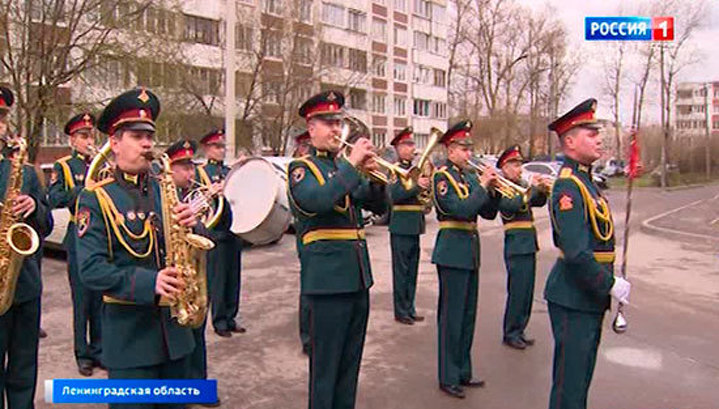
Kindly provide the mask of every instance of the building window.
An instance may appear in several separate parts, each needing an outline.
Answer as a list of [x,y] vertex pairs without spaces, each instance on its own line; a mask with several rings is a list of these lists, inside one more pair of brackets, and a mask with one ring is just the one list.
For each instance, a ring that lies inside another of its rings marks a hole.
[[432,9],[432,13],[431,18],[435,21],[441,22],[444,21],[445,11],[445,6],[435,3],[431,3]]
[[445,103],[437,102],[436,102],[432,104],[432,117],[438,119],[445,119],[447,116],[447,108]]
[[372,136],[372,142],[374,146],[383,146],[385,143],[385,137],[386,133],[384,132],[374,132]]
[[373,39],[381,42],[386,43],[387,41],[387,24],[385,21],[373,18],[372,23],[372,35]]
[[405,12],[406,10],[406,0],[394,0],[394,8],[396,11],[400,11]]
[[432,3],[428,0],[414,0],[414,14],[428,19],[432,17],[431,13],[432,11]]
[[312,14],[312,0],[299,0],[299,20],[306,23],[310,23]]
[[387,59],[383,57],[375,56],[373,59],[373,75],[379,77],[385,77],[386,73]]
[[713,124],[713,128],[715,129],[719,129],[719,121],[714,121]]
[[367,73],[367,57],[366,52],[361,50],[355,49],[349,49],[349,69],[356,72]]
[[327,3],[323,3],[322,16],[322,22],[335,26],[344,28],[344,7],[338,5]]
[[361,33],[366,33],[365,24],[366,18],[366,14],[360,11],[350,9],[348,12],[348,26],[347,26],[349,30]]
[[407,29],[395,25],[393,33],[394,43],[395,46],[406,47],[408,42],[407,39]]
[[413,113],[415,116],[426,117],[430,117],[430,101],[426,100],[418,99],[414,99],[413,109]]
[[406,98],[400,97],[394,97],[394,115],[397,116],[406,116]]
[[282,93],[282,85],[281,81],[271,80],[273,79],[267,79],[263,84],[263,95],[262,102],[269,104],[278,104]]
[[262,42],[264,54],[265,57],[274,57],[278,58],[281,57],[282,49],[282,43],[281,32],[273,30],[262,30]]
[[372,107],[372,112],[376,113],[380,113],[384,114],[386,112],[385,101],[385,95],[381,94],[375,94],[374,96],[373,94]]
[[281,15],[282,11],[282,0],[263,0],[264,2],[264,6],[263,11],[266,13],[270,14]]
[[360,110],[366,110],[366,91],[361,89],[351,88],[349,92],[349,98],[348,100],[349,104],[348,108]]
[[219,23],[218,21],[190,15],[184,15],[185,24],[184,31],[184,40],[196,43],[212,45],[219,45]]
[[313,40],[310,38],[300,37],[295,38],[295,57],[298,62],[304,64],[311,64],[312,60]]
[[402,63],[395,62],[394,67],[393,74],[393,78],[397,81],[406,81],[406,64]]
[[437,37],[433,37],[430,46],[431,44],[431,52],[443,56],[445,56],[447,52],[446,40]]
[[446,87],[446,72],[443,70],[438,69],[434,69],[434,86],[441,87],[443,88]]
[[431,39],[431,35],[418,31],[414,31],[414,47],[419,50],[426,51],[430,49]]
[[237,50],[252,51],[253,32],[252,28],[247,26],[237,24],[235,28],[236,32],[235,45]]
[[345,67],[344,47],[338,45],[326,43],[322,44],[321,54],[322,62],[327,65],[336,67],[341,68]]
[[429,139],[429,135],[425,133],[417,133],[413,134],[413,136],[414,141],[415,140],[417,150],[418,149],[423,149],[427,144]]
[[425,84],[428,85],[432,84],[432,69],[419,65],[415,66],[414,73],[413,82],[421,84]]

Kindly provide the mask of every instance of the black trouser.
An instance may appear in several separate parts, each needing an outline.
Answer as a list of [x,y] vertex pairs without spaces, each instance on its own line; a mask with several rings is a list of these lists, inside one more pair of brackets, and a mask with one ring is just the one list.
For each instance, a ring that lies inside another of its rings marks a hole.
[[415,299],[420,249],[419,235],[405,235],[391,234],[392,265],[393,269],[393,290],[394,312],[396,318],[411,317],[416,316],[415,305]]
[[[189,377],[192,353],[179,359],[152,366],[134,368],[118,369],[108,368],[108,379],[185,379]],[[110,404],[108,408],[113,409],[181,409],[185,408],[186,404]]]
[[504,340],[517,340],[525,336],[524,332],[528,324],[530,317],[532,308],[535,278],[535,253],[515,255],[507,256],[505,253],[505,262],[508,274],[507,277],[507,295],[504,318],[503,329],[503,334]]
[[34,401],[37,377],[38,343],[38,337],[40,322],[41,300],[39,297],[32,300],[12,305],[7,312],[0,317],[0,409],[4,409],[6,399],[9,409],[30,409],[34,407]]

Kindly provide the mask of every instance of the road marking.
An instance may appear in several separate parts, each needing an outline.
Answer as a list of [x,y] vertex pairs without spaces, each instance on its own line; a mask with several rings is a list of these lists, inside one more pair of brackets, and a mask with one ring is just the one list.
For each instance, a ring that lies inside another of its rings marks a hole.
[[703,234],[687,232],[679,230],[656,226],[652,225],[652,222],[685,209],[707,201],[719,199],[719,193],[711,199],[701,199],[657,215],[643,221],[642,226],[648,229],[665,233],[674,234],[695,238],[698,238],[706,240],[717,240],[717,237]]
[[617,347],[615,348],[605,348],[603,354],[606,359],[614,363],[622,365],[645,369],[658,370],[662,368],[663,359],[661,352],[652,350],[624,347]]

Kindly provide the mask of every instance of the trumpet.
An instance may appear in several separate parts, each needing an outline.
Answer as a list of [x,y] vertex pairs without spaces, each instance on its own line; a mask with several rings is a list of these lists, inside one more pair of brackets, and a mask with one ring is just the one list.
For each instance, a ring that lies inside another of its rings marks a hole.
[[[518,195],[526,196],[530,190],[498,174],[497,179],[498,184],[495,188],[496,191],[506,198],[511,199]],[[467,162],[469,166],[476,170],[480,176],[492,166],[483,161],[475,162],[468,160]]]
[[[366,125],[356,118],[348,116],[342,126],[341,136],[334,136],[341,143],[343,150],[354,148],[354,144],[349,142],[350,137],[357,134],[368,134]],[[374,160],[380,167],[384,169],[390,174],[394,173],[405,182],[417,179],[419,173],[419,169],[414,168],[406,170],[382,158],[376,153],[372,155]],[[387,185],[389,182],[389,177],[384,173],[377,170],[367,172],[368,176],[378,183]]]

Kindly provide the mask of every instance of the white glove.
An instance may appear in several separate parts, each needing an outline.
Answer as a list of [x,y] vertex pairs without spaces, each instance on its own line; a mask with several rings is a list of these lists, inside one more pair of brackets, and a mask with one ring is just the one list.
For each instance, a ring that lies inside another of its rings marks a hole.
[[628,301],[631,289],[631,284],[625,279],[619,276],[615,276],[615,282],[611,288],[610,295],[619,302],[628,306],[629,302]]

